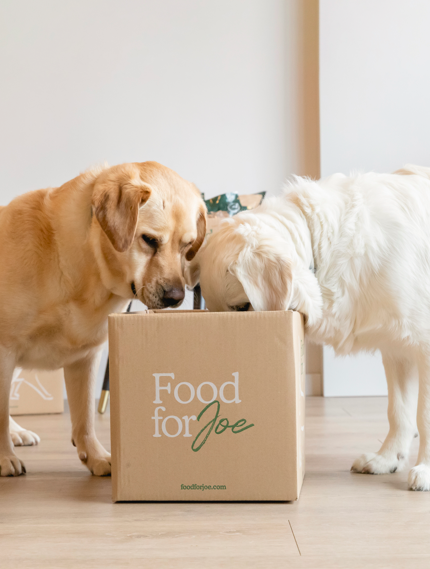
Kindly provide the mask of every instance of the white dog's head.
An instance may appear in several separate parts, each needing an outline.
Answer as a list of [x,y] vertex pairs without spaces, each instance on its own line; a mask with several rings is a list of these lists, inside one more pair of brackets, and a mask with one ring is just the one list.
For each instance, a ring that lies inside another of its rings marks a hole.
[[279,238],[278,234],[253,214],[241,214],[224,222],[218,231],[209,236],[194,260],[188,266],[185,273],[187,284],[193,287],[200,281],[203,296],[210,311],[256,311],[297,309],[306,315],[309,324],[321,316],[321,293],[315,277],[308,268],[304,268],[298,259],[293,242]]

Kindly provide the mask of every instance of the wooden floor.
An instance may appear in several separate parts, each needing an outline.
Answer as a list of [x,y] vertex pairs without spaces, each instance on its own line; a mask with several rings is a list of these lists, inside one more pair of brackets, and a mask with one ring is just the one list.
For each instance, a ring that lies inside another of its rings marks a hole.
[[[297,503],[150,503],[112,504],[110,478],[93,478],[80,464],[70,443],[69,415],[21,417],[19,423],[35,431],[43,438],[39,446],[18,449],[18,455],[25,460],[28,476],[0,479],[0,568],[129,567],[198,569],[245,568],[249,569],[296,568],[363,568],[412,569],[430,568],[430,493],[407,492],[407,472],[381,476],[350,474],[349,467],[361,452],[377,450],[387,430],[385,398],[349,398],[335,399],[309,398],[307,404],[307,473],[301,497]],[[98,431],[102,442],[109,447],[109,416],[98,416]],[[416,456],[417,444],[415,440],[412,458]]]

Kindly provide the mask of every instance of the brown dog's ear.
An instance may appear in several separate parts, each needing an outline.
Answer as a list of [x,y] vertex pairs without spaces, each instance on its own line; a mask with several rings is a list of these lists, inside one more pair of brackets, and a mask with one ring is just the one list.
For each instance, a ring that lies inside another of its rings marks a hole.
[[139,207],[145,203],[149,198],[151,194],[151,189],[149,185],[139,180],[135,180],[121,181],[113,179],[107,179],[95,184],[92,199],[92,203],[95,215],[101,227],[111,242],[114,248],[119,252],[124,252],[129,249],[133,241],[136,229],[138,218]]
[[187,251],[186,256],[187,261],[191,261],[193,259],[203,243],[206,235],[206,212],[202,206],[199,215],[197,222],[197,236],[194,242],[189,250]]

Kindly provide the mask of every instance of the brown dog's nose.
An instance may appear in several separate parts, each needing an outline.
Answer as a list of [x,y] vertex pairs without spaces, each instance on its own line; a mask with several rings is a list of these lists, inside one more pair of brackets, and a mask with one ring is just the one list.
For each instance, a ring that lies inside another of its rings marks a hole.
[[183,287],[173,286],[164,289],[164,293],[162,298],[164,306],[173,306],[177,304],[184,299],[185,295],[185,291]]

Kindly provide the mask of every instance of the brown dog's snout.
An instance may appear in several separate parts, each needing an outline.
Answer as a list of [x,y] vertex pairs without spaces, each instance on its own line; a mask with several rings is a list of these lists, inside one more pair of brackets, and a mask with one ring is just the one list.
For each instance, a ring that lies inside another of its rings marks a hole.
[[173,306],[177,304],[184,299],[185,295],[185,289],[181,286],[170,286],[168,287],[164,287],[164,291],[162,301],[165,306]]

